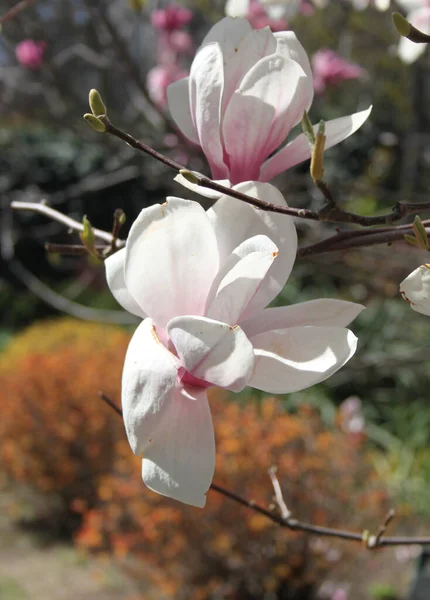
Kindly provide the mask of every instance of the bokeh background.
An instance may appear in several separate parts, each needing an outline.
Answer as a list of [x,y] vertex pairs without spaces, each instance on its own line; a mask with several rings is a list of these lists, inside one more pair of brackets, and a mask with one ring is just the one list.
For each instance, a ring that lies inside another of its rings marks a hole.
[[[414,582],[420,577],[419,547],[405,547],[370,553],[359,546],[288,532],[210,492],[205,510],[194,509],[153,494],[141,483],[139,462],[130,452],[120,419],[96,395],[102,391],[119,405],[122,362],[135,322],[118,308],[106,287],[102,263],[86,257],[67,257],[45,252],[44,243],[78,243],[78,238],[59,224],[31,212],[11,212],[11,201],[45,202],[80,221],[85,214],[96,227],[110,230],[116,207],[128,215],[122,236],[142,208],[172,195],[192,196],[175,182],[167,168],[113,138],[92,131],[81,117],[88,109],[88,90],[97,87],[106,103],[113,123],[192,169],[207,172],[204,157],[182,137],[171,120],[166,102],[166,85],[187,74],[195,50],[212,24],[224,15],[224,2],[208,0],[171,4],[149,0],[35,0],[2,25],[0,33],[0,232],[1,254],[0,303],[0,600],[136,600],[140,599],[219,600],[399,600],[413,597]],[[357,355],[335,377],[304,392],[273,398],[249,390],[235,397],[214,391],[211,397],[217,441],[216,482],[269,506],[274,499],[267,469],[275,463],[288,506],[297,517],[316,523],[358,530],[377,528],[391,506],[398,512],[390,531],[400,534],[430,534],[430,320],[412,311],[398,293],[399,282],[429,255],[404,243],[320,255],[298,260],[278,304],[293,303],[320,297],[336,297],[363,303],[368,307],[352,326],[360,341]],[[292,28],[312,58],[317,92],[310,114],[313,121],[343,116],[373,104],[373,113],[360,131],[325,155],[326,179],[342,205],[361,214],[381,214],[398,201],[430,201],[430,55],[427,49],[417,61],[406,65],[397,54],[398,38],[388,13],[338,0],[317,11],[305,0],[298,11],[271,20],[260,5],[252,1],[249,17],[255,27]],[[323,200],[313,185],[305,163],[275,180],[291,206],[318,208]],[[317,242],[335,231],[329,224],[297,222],[301,245]],[[0,0],[0,17],[15,3]]]

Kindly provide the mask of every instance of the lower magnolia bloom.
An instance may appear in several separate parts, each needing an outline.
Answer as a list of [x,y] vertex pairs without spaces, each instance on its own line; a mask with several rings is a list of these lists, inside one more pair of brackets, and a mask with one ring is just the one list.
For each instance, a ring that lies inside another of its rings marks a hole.
[[409,276],[402,281],[400,285],[400,292],[402,296],[410,305],[412,309],[419,313],[430,316],[430,264],[423,264],[412,272]]
[[[203,507],[214,472],[215,460],[214,432],[207,396],[207,388],[214,386],[237,392],[251,386],[269,393],[286,393],[301,390],[324,380],[344,365],[355,352],[357,339],[346,327],[362,310],[362,305],[325,298],[287,307],[265,308],[283,288],[294,263],[297,247],[296,232],[292,217],[263,212],[224,195],[207,213],[197,202],[171,197],[162,205],[157,204],[143,210],[131,228],[126,247],[106,260],[107,280],[113,295],[126,310],[144,319],[135,332],[128,348],[123,372],[122,401],[125,425],[130,445],[136,454],[143,454],[143,480],[151,490],[195,506]],[[269,184],[246,182],[235,188],[277,204],[286,204],[280,192]]]

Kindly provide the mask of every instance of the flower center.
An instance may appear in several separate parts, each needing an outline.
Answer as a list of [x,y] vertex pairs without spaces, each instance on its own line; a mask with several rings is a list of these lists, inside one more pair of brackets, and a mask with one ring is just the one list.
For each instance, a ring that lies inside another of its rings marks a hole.
[[179,379],[183,385],[190,385],[195,387],[206,388],[211,387],[212,384],[196,377],[191,374],[187,371],[185,369],[181,368],[178,373]]

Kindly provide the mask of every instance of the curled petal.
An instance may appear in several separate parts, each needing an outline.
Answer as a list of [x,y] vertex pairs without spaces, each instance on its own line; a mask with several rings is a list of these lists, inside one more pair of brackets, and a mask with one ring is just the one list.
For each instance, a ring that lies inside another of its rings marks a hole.
[[228,64],[230,60],[234,55],[239,46],[252,29],[248,20],[244,18],[234,18],[227,16],[212,27],[204,39],[201,47],[214,43],[218,44],[222,54],[224,63]]
[[[291,142],[267,160],[261,167],[259,180],[264,181],[268,181],[280,173],[310,158],[311,154],[311,150],[308,140],[304,134],[300,134]],[[336,145],[351,135],[360,128],[367,119],[370,114],[372,107],[367,108],[369,109],[347,116],[325,122],[325,132],[326,138],[325,149],[328,149]],[[313,130],[317,132],[317,124]]]
[[[272,301],[283,288],[289,276],[295,260],[297,248],[297,236],[293,218],[287,215],[277,214],[255,209],[248,204],[225,195],[212,206],[207,212],[216,234],[221,264],[225,263],[236,248],[247,239],[259,234],[267,236],[278,248],[279,253],[262,284],[253,298],[241,319],[246,319],[258,312]],[[233,187],[238,191],[274,204],[286,206],[285,200],[277,188],[269,184],[257,182],[245,182]]]
[[241,326],[248,337],[271,330],[302,326],[346,327],[360,314],[365,307],[359,304],[341,300],[324,298],[287,306],[268,308],[255,316],[245,321],[241,321]]
[[[193,192],[205,197],[209,198],[213,200],[217,200],[222,197],[223,194],[217,191],[211,189],[191,182],[182,175],[180,174],[174,177],[174,181]],[[231,187],[230,181],[227,178],[222,180],[213,180],[217,183],[226,187]],[[194,172],[198,175],[202,175],[200,173]]]
[[215,281],[208,298],[208,308],[206,312],[207,317],[233,325],[238,323],[243,313],[261,286],[269,270],[278,254],[278,247],[266,236],[259,235],[247,240],[236,249],[221,269]]
[[242,390],[247,384],[251,376],[254,363],[254,358],[252,345],[239,326],[232,327],[221,322],[202,317],[187,316],[173,318],[168,324],[167,331],[183,366],[189,374],[210,384],[225,388],[237,392]]
[[148,444],[157,439],[159,427],[172,400],[177,374],[178,361],[159,340],[155,328],[151,319],[147,318],[137,328],[130,342],[125,359],[122,381],[122,404],[124,421],[129,442],[134,454],[140,454],[144,451]]
[[283,330],[270,331],[253,336],[250,341],[254,344],[255,358],[255,365],[253,375],[248,385],[269,393],[289,393],[302,390],[327,379],[347,362],[355,352],[357,344],[357,339],[352,332],[347,329],[336,327],[295,327]]
[[223,149],[220,134],[220,114],[224,77],[223,56],[217,42],[203,46],[199,49],[192,64],[190,74],[190,94],[191,112],[201,147],[209,162],[213,178],[220,179],[228,177],[228,169],[223,160]]
[[216,239],[212,226],[204,210],[198,203],[177,198],[168,198],[164,205],[155,205],[143,210],[131,228],[126,248],[125,271],[125,282],[130,293],[138,302],[146,314],[150,314],[157,326],[163,327],[172,317],[183,314],[203,314],[207,296],[214,278],[218,270],[218,255]]
[[142,318],[145,318],[146,316],[142,309],[131,295],[125,283],[124,274],[124,267],[126,250],[123,248],[112,255],[105,260],[105,265],[107,282],[111,292],[117,301],[124,309],[133,314]]
[[308,56],[303,46],[299,41],[295,33],[291,31],[283,31],[274,33],[277,43],[278,53],[284,53],[300,64],[307,77],[307,91],[306,104],[304,110],[308,111],[312,103],[313,97],[313,77],[312,70]]
[[142,477],[145,484],[152,490],[158,493],[197,507],[205,507],[206,495],[212,480],[215,464],[215,446],[212,420],[205,390],[190,388],[186,393],[181,389],[177,389],[172,398],[157,436],[147,447],[142,461]]

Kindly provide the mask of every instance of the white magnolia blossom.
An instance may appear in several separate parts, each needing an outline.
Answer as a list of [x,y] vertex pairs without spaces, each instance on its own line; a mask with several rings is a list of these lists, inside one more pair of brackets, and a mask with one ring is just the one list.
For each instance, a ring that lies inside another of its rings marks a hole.
[[[283,288],[295,260],[297,245],[295,226],[291,217],[257,210],[226,195],[206,212],[197,202],[168,197],[166,204],[144,208],[131,228],[126,247],[106,260],[107,281],[114,296],[125,309],[144,319],[133,335],[126,355],[122,385],[122,402],[125,425],[130,445],[136,454],[143,454],[142,473],[144,482],[153,491],[203,508],[215,468],[214,432],[207,397],[207,387],[216,386],[237,392],[249,386],[274,394],[298,391],[323,381],[345,364],[355,352],[357,339],[346,327],[364,308],[360,305],[335,299],[321,299],[286,307],[265,308]],[[240,191],[276,204],[286,204],[280,192],[270,184],[247,182],[235,187]]]
[[424,315],[430,315],[430,264],[423,264],[412,272],[409,276],[402,281],[400,285],[400,292],[402,296],[410,305],[413,310]]
[[[273,19],[277,19],[282,17],[289,18],[293,16],[299,11],[302,0],[258,0],[264,7],[269,17]],[[245,17],[248,15],[250,7],[250,0],[227,0],[225,7],[225,15],[232,17]]]
[[[191,66],[190,76],[170,85],[167,92],[170,112],[181,131],[191,141],[200,145],[207,158],[214,179],[226,185],[232,185],[251,180],[268,182],[280,173],[310,158],[311,152],[308,140],[303,132],[283,146],[291,130],[301,121],[304,111],[309,111],[314,95],[312,72],[307,54],[293,32],[287,31],[272,33],[269,28],[254,30],[246,19],[226,17],[212,28],[198,50]],[[371,108],[351,115],[327,121],[325,128],[326,141],[325,148],[329,149],[355,132],[367,120]],[[199,193],[216,197],[212,192],[188,182],[181,175],[176,179],[187,187]]]

